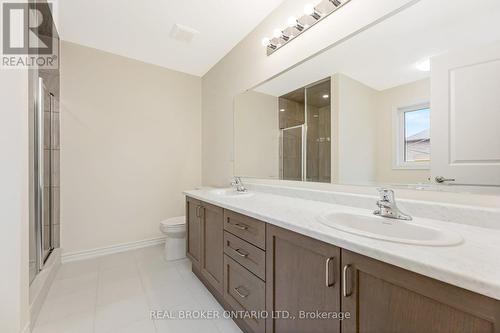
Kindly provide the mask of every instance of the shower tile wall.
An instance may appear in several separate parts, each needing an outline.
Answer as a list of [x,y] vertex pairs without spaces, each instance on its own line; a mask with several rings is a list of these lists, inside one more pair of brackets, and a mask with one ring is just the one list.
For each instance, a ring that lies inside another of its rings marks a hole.
[[319,148],[318,146],[319,154],[319,182],[331,182],[331,109],[330,105],[318,109],[319,116],[318,120],[319,124]]
[[279,117],[279,125],[280,129],[292,127],[304,124],[305,120],[305,110],[304,101],[297,101],[284,98],[279,98],[279,110],[280,108]]
[[[295,90],[279,98],[279,126],[282,131],[282,141],[280,161],[280,176],[286,180],[302,180],[302,128],[290,128],[307,123],[307,136],[305,144],[306,156],[305,166],[306,170],[306,180],[316,182],[331,182],[331,117],[330,80],[326,80],[316,84]],[[307,109],[305,104],[307,100]]]
[[312,105],[308,105],[307,120],[307,170],[306,168],[307,175],[306,180],[315,182],[319,181],[319,135],[319,127],[318,108]]
[[[60,110],[59,106],[60,90],[60,79],[58,70],[41,70],[39,74],[44,80],[47,89],[52,95],[52,108],[47,107],[46,110],[51,110],[51,112],[45,112],[45,127],[50,129],[44,138],[46,151],[46,156],[51,156],[46,161],[45,169],[46,173],[50,172],[50,179],[45,181],[48,192],[45,197],[51,199],[45,201],[50,207],[50,209],[46,208],[46,212],[50,215],[50,224],[52,236],[52,246],[56,248],[60,247]],[[47,227],[49,219],[45,219]],[[46,101],[50,100],[46,97]]]
[[330,90],[331,90],[330,79],[322,82],[306,87],[307,113],[307,175],[306,180],[316,182],[331,182],[331,171],[330,167],[331,163],[331,107]]
[[60,248],[60,118],[58,96],[54,96],[53,101],[53,107],[51,119],[52,121],[52,131],[51,148],[52,152],[51,163],[51,168],[52,172],[51,179],[51,206],[52,234],[54,248]]

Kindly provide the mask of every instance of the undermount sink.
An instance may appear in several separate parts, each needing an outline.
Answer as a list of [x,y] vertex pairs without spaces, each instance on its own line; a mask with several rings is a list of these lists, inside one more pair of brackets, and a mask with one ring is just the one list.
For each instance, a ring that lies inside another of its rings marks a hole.
[[231,198],[238,198],[249,197],[253,196],[253,192],[238,192],[234,189],[232,188],[229,188],[225,189],[216,189],[210,190],[210,192],[217,195],[226,197]]
[[412,222],[381,217],[373,215],[368,215],[345,213],[329,213],[318,218],[321,223],[329,227],[346,232],[370,238],[378,239],[392,242],[419,245],[436,246],[452,246],[460,243],[464,240],[461,235],[453,231],[447,230],[432,226],[419,224],[419,218]]

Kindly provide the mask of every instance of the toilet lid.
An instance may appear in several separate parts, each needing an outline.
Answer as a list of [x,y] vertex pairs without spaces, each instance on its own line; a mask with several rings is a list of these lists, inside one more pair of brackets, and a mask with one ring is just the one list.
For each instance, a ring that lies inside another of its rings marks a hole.
[[178,226],[185,225],[185,216],[178,216],[180,217],[175,217],[167,219],[161,222],[161,225],[166,226]]

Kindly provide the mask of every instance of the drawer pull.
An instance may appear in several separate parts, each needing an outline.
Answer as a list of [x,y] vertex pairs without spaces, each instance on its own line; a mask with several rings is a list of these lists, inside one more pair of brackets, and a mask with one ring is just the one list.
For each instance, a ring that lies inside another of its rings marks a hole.
[[335,277],[333,277],[333,281],[331,283],[330,274],[330,264],[331,262],[335,262],[335,258],[333,257],[331,257],[326,259],[325,268],[326,272],[325,277],[325,283],[326,287],[331,287],[335,285]]
[[[239,287],[235,287],[234,290],[240,298],[245,298],[249,296],[249,293],[244,287],[240,286]],[[241,291],[244,290],[244,292]]]
[[234,223],[234,224],[228,221],[228,223],[232,225],[238,229],[243,230],[248,230],[248,226],[244,224],[236,223]]
[[[352,295],[352,287],[351,283],[352,283],[351,279],[349,279],[349,274],[351,266],[349,265],[345,265],[343,269],[343,295],[344,297],[348,297]],[[348,289],[348,287],[348,280],[350,285]]]
[[241,257],[246,258],[248,257],[249,253],[245,251],[238,248],[236,249],[232,247],[229,244],[228,247],[229,248],[234,251],[237,255]]

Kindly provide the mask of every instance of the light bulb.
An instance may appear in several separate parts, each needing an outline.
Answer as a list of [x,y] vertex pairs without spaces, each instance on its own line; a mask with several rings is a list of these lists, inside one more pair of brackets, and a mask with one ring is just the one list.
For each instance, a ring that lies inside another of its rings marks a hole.
[[264,46],[268,46],[270,43],[270,39],[266,37],[265,36],[262,40],[262,45]]
[[329,97],[329,95],[328,94],[324,94],[322,97],[325,99],[328,99]]
[[295,27],[297,24],[297,19],[293,16],[292,16],[288,18],[288,26],[291,28]]
[[304,6],[304,14],[309,15],[313,15],[314,13],[314,6],[310,3],[309,3]]
[[275,29],[273,32],[273,37],[278,38],[280,38],[282,35],[282,31],[279,29]]

